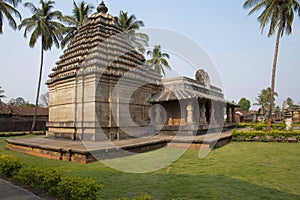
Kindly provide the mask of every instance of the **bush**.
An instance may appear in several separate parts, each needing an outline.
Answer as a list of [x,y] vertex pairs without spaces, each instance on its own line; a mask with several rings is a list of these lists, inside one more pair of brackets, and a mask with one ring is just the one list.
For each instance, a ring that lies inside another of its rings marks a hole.
[[60,171],[53,169],[48,169],[28,168],[24,168],[19,171],[15,178],[25,185],[29,185],[36,189],[37,189],[46,193],[52,196],[57,196],[57,188],[56,188],[58,184],[61,180],[62,173]]
[[11,177],[19,171],[21,167],[21,163],[19,162],[18,158],[15,157],[10,155],[3,154],[1,155],[0,156],[0,173],[3,174],[8,177]]
[[102,186],[93,180],[89,178],[85,178],[74,176],[67,175],[63,175],[60,171],[53,169],[24,168],[22,168],[18,174],[14,177],[18,180],[23,184],[31,186],[36,189],[40,190],[52,196],[60,199],[67,200],[85,199],[90,200],[97,199],[97,194],[98,190],[102,188]]
[[260,137],[262,141],[268,141],[267,136],[274,138],[274,140],[279,141],[287,141],[288,138],[293,137],[300,141],[300,131],[298,130],[291,131],[275,130],[271,130],[270,132],[260,131],[237,131],[236,129],[232,131],[232,140],[237,141],[250,141],[254,139],[256,137]]
[[72,200],[81,199],[92,200],[97,199],[97,191],[103,187],[103,185],[99,184],[93,180],[89,178],[84,178],[76,176],[71,176],[65,175],[61,177],[61,181],[59,182],[57,186],[58,198],[66,200]]

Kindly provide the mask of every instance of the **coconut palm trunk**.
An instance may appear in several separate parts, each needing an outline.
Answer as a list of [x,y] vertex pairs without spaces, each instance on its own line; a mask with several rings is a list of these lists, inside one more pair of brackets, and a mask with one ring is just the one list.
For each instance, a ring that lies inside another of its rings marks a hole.
[[274,57],[272,70],[271,87],[270,104],[268,116],[268,121],[266,129],[266,130],[268,133],[271,129],[272,116],[274,104],[274,97],[275,85],[276,71],[278,56],[279,48],[280,38],[282,34],[283,24],[283,11],[281,11],[280,15],[280,19],[279,26],[276,39],[276,43],[275,48]]
[[39,98],[40,94],[40,90],[42,77],[43,66],[44,56],[44,52],[43,48],[44,46],[45,45],[41,44],[41,50],[40,65],[39,76],[37,90],[35,106],[34,115],[32,125],[30,132],[31,135],[33,131],[34,131],[36,122],[36,119],[38,107]]

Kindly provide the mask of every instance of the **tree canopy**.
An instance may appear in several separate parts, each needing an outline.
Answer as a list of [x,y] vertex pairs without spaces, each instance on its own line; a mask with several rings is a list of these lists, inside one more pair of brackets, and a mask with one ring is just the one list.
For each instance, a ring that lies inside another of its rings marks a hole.
[[[272,99],[271,96],[271,88],[269,87],[265,89],[262,89],[260,93],[259,93],[257,98],[255,98],[257,102],[252,105],[257,105],[261,107],[259,109],[261,113],[264,116],[269,114],[269,106],[271,102],[269,101]],[[278,95],[275,91],[273,99],[273,105],[275,101],[275,96],[279,96]]]
[[16,8],[21,1],[22,0],[0,0],[0,34],[4,33],[3,32],[3,27],[4,21],[3,23],[4,17],[5,17],[9,23],[10,27],[11,27],[14,29],[18,28],[17,27],[17,24],[14,17],[13,16],[17,17],[20,21],[21,19],[21,15],[17,9]]
[[155,45],[153,49],[154,50],[151,50],[147,51],[147,55],[151,57],[145,62],[148,64],[154,69],[156,70],[156,72],[164,76],[165,76],[165,72],[164,68],[171,70],[171,68],[169,64],[167,59],[171,58],[170,57],[169,54],[165,53],[164,54],[161,50],[161,46],[159,45]]
[[80,2],[78,6],[74,0],[73,3],[72,16],[64,16],[60,18],[63,21],[67,24],[65,28],[63,30],[65,35],[62,41],[61,42],[61,47],[63,48],[71,42],[77,32],[79,26],[83,24],[84,21],[92,11],[95,8],[90,4],[88,4],[84,1]]
[[128,12],[120,11],[118,18],[118,24],[122,29],[124,33],[125,33],[127,38],[133,47],[137,50],[142,53],[145,53],[145,47],[149,46],[148,45],[149,39],[148,35],[143,33],[139,32],[140,28],[144,26],[144,25],[143,21],[139,20],[136,19],[135,15],[129,15]]
[[240,99],[238,103],[238,106],[240,106],[240,110],[245,111],[249,111],[249,109],[251,106],[250,100],[249,100],[244,97]]

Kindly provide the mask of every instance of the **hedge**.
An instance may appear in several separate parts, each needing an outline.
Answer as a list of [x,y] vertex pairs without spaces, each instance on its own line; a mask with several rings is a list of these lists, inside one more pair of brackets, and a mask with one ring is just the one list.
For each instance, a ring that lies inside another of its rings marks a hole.
[[89,178],[84,178],[77,176],[72,176],[63,174],[59,171],[54,169],[49,169],[27,168],[22,168],[19,172],[15,177],[18,181],[26,185],[29,185],[52,196],[52,197],[56,197],[63,200],[72,200],[83,199],[92,200],[97,199],[97,194],[98,190],[104,186]]
[[[29,134],[25,132],[0,132],[0,137],[9,137],[20,136],[24,136]],[[35,135],[45,135],[45,132],[41,131],[36,131],[31,134]]]
[[19,161],[16,157],[9,155],[3,154],[1,155],[0,156],[0,174],[2,174],[10,178],[11,177],[14,175],[19,171],[21,167],[21,163]]
[[250,131],[237,131],[235,128],[232,132],[232,140],[235,141],[252,141],[254,140],[269,141],[288,142],[291,138],[295,139],[298,141],[300,141],[300,130],[289,131],[275,130],[271,130],[270,132],[260,131],[254,131],[256,130]]
[[55,169],[45,168],[44,169],[27,167],[23,167],[17,158],[13,156],[2,154],[4,155],[0,155],[0,173],[8,177],[12,177],[24,185],[28,185],[43,192],[44,192],[53,197],[64,200],[77,200],[81,199],[92,200],[97,199],[97,192],[104,186],[89,178],[83,178],[83,177],[67,175]]

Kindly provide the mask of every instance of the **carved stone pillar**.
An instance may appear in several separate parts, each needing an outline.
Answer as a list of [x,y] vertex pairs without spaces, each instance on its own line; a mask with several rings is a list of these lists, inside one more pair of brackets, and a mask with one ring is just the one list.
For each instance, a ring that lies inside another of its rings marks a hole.
[[235,123],[235,108],[234,107],[230,108],[233,110],[231,112],[232,116],[232,123]]
[[227,105],[226,110],[226,122],[229,123],[230,123],[230,109]]
[[202,125],[206,125],[207,124],[206,117],[206,113],[205,115],[206,112],[205,103],[202,103],[200,109],[200,124]]
[[228,119],[228,123],[232,123],[232,109],[229,108]]
[[162,111],[160,107],[158,106],[156,107],[155,108],[155,124],[162,124],[162,116],[161,115]]
[[193,114],[194,116],[193,110],[194,112],[194,108],[192,104],[188,104],[186,108],[187,112],[187,123],[189,124],[194,123],[194,119]]
[[210,124],[216,124],[215,112],[215,108],[212,103],[211,107],[211,111]]

